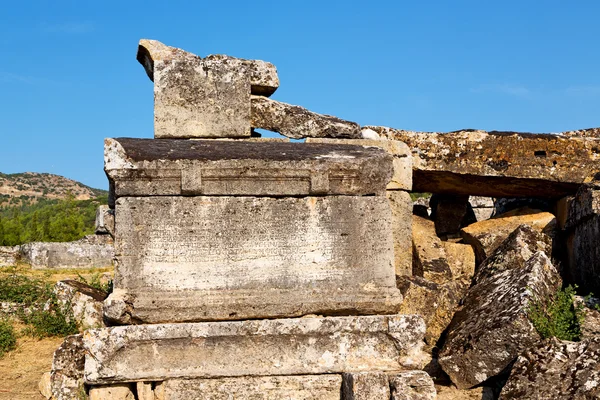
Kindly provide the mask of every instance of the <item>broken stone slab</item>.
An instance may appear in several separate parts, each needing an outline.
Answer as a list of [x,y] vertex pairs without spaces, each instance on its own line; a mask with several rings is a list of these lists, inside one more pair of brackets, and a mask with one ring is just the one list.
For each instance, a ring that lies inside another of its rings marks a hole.
[[466,389],[482,383],[504,371],[522,351],[534,345],[541,338],[527,315],[530,305],[533,301],[545,302],[557,291],[561,284],[561,280],[556,269],[548,257],[542,252],[536,252],[527,262],[523,268],[505,270],[480,281],[469,289],[463,302],[463,306],[454,316],[448,330],[447,337],[439,356],[439,364],[459,389]]
[[390,400],[435,400],[437,397],[437,393],[432,379],[426,372],[414,370],[416,371],[407,371],[392,375],[389,378],[391,393]]
[[291,138],[298,139],[312,137],[323,138],[362,139],[360,127],[357,123],[340,119],[334,116],[315,113],[302,107],[277,101],[261,96],[251,96],[251,124],[253,128],[259,128],[279,133],[284,136]]
[[339,374],[325,375],[270,376],[221,378],[207,379],[170,379],[157,384],[154,390],[155,400],[187,400],[192,399],[215,400],[245,399],[260,400],[278,400],[282,399],[297,400],[340,400],[340,394],[342,379]]
[[137,400],[136,396],[135,396],[131,385],[123,384],[115,384],[117,385],[112,385],[91,387],[89,391],[89,400]]
[[430,199],[431,217],[435,224],[435,228],[436,234],[440,237],[445,237],[459,234],[460,229],[477,221],[474,213],[469,201],[469,196],[461,195],[433,194]]
[[392,157],[380,148],[332,144],[195,140],[163,140],[121,138],[105,140],[104,157],[105,171],[109,179],[113,199],[124,196],[195,195],[284,196],[329,195],[383,195],[393,172]]
[[105,303],[105,314],[113,317],[119,313],[107,309],[107,305],[131,314],[119,316],[117,322],[136,321],[146,323],[223,320],[303,316],[307,314],[335,315],[378,314],[395,313],[402,299],[396,287],[390,205],[385,197],[373,196],[284,197],[181,197],[162,196],[158,197],[121,197],[116,202],[116,223],[118,264],[113,287],[129,293],[123,299],[131,308],[109,301]]
[[[236,66],[241,63],[245,66],[250,77],[251,90],[252,94],[265,96],[269,96],[276,91],[279,86],[279,80],[276,68],[273,64],[260,60],[249,60],[236,58],[224,55],[209,55],[205,59],[220,61],[226,65],[230,64]],[[153,82],[155,78],[156,63],[165,64],[170,62],[183,61],[190,63],[199,62],[203,59],[198,56],[181,49],[165,45],[159,41],[146,39],[141,39],[139,43],[137,59],[145,69],[148,76]]]
[[426,280],[417,276],[399,276],[397,279],[397,284],[403,296],[403,301],[400,307],[399,314],[413,314],[420,315],[424,319],[426,326],[425,341],[428,348],[433,348],[436,344],[450,323],[455,312],[459,308],[460,302],[469,287],[468,283],[459,281],[451,281],[444,284],[437,284]]
[[595,399],[600,398],[600,338],[596,337],[576,342],[564,341],[554,338],[548,339],[532,347],[519,356],[512,369],[509,379],[500,394],[500,400],[525,399]]
[[412,253],[413,249],[412,238],[412,201],[409,193],[397,190],[389,190],[385,192],[391,209],[392,223],[392,231],[394,247],[394,257],[395,273],[397,276],[408,275],[412,275]]
[[85,238],[77,241],[67,242],[35,242],[27,243],[21,246],[21,260],[25,263],[30,265],[33,269],[56,268],[103,268],[112,266],[114,257],[114,248],[112,244],[102,243],[90,243],[89,239]]
[[446,133],[413,132],[383,127],[367,127],[382,137],[403,141],[413,150],[413,191],[418,192],[442,193],[498,197],[525,197],[536,196],[550,198],[558,198],[575,193],[581,184],[591,180],[600,169],[600,149],[595,138],[576,138],[559,135],[504,132],[489,132],[477,130],[468,130]]
[[500,272],[511,269],[520,269],[524,268],[527,262],[536,252],[541,251],[547,254],[552,254],[552,241],[549,236],[535,229],[528,225],[520,225],[504,240],[478,268],[474,278],[474,282],[479,282],[492,276]]
[[393,315],[395,316],[311,317],[288,319],[142,325],[135,325],[89,330],[83,334],[86,351],[85,382],[90,385],[140,381],[159,381],[177,378],[211,378],[249,376],[330,374],[346,372],[377,371],[392,371],[421,368],[430,358],[422,349],[425,324],[418,315]]
[[53,398],[57,400],[80,400],[82,392],[85,392],[83,379],[85,358],[82,334],[67,336],[64,341],[55,352],[53,357],[51,375],[51,390]]
[[345,144],[356,145],[360,145],[366,147],[378,147],[387,151],[393,158],[393,175],[386,188],[388,190],[401,190],[412,191],[412,156],[410,150],[407,145],[399,141],[391,140],[348,139],[311,138],[307,138],[305,143]]
[[555,216],[550,213],[527,208],[522,208],[503,214],[497,216],[491,219],[477,222],[466,227],[461,230],[461,235],[465,243],[472,245],[476,253],[477,264],[481,264],[490,254],[494,252],[511,233],[521,225],[528,225],[534,229],[548,235],[552,238],[555,236],[557,226]]
[[[108,295],[104,291],[94,288],[82,282],[71,280],[57,282],[53,290],[59,303],[71,309],[73,317],[80,331],[91,328],[97,328],[104,327],[103,316],[103,302]],[[68,321],[71,318],[67,317]]]

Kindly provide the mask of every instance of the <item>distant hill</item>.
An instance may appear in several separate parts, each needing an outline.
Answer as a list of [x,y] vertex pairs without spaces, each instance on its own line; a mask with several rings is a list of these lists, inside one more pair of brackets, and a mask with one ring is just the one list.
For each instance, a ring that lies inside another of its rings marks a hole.
[[0,207],[13,206],[23,206],[37,203],[40,199],[51,200],[65,199],[71,194],[75,200],[87,200],[108,195],[107,191],[91,188],[79,182],[57,175],[46,173],[40,173],[27,172],[23,173],[7,174],[0,173]]

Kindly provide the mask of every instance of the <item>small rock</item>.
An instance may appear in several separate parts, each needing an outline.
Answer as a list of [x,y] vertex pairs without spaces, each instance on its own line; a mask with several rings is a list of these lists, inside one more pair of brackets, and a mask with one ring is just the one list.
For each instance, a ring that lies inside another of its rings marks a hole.
[[513,367],[509,378],[500,395],[500,400],[525,399],[566,399],[579,400],[600,398],[600,337],[584,339],[580,342],[561,341],[555,338],[548,339],[528,349],[519,356]]

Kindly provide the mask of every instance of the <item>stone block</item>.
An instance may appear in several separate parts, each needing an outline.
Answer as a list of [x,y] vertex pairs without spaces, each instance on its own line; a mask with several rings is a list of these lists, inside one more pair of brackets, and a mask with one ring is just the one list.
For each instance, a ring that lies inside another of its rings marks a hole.
[[314,195],[383,195],[386,187],[392,176],[392,157],[380,148],[332,144],[206,140],[160,140],[120,138],[105,140],[104,159],[106,171],[114,198],[126,196],[183,195],[299,196]]
[[449,281],[453,278],[451,269],[448,262],[442,241],[436,236],[434,222],[426,218],[413,215],[412,220],[413,263],[413,275],[419,276],[435,283],[444,283]]
[[392,227],[394,246],[394,258],[395,272],[397,276],[408,275],[412,275],[412,260],[413,256],[412,233],[412,201],[408,192],[393,190],[388,190],[386,193],[391,209],[392,217]]
[[281,102],[276,101],[262,96],[251,96],[251,124],[253,128],[258,128],[280,133],[284,136],[297,139],[312,137],[317,137],[349,139],[362,139],[360,127],[357,123],[340,119],[334,116],[315,113],[302,107]]
[[433,380],[425,371],[407,371],[391,375],[389,378],[391,393],[390,400],[435,400],[437,395]]
[[405,142],[413,152],[413,191],[422,192],[473,195],[493,197],[530,197],[535,196],[555,199],[575,193],[580,185],[591,180],[600,169],[600,160],[598,153],[597,138],[589,137],[572,138],[565,135],[467,130],[446,133],[426,132],[415,132],[390,128],[369,126],[368,128],[380,137]]
[[[392,313],[397,311],[401,296],[395,285],[393,242],[390,207],[386,198],[375,196],[341,196],[286,198],[248,197],[122,197],[116,201],[116,248],[118,263],[113,287],[125,290],[130,296],[131,320],[149,323],[285,317],[313,314],[334,315]],[[115,315],[108,309],[106,315]]]
[[419,316],[383,316],[334,317],[213,322],[143,325],[135,325],[89,330],[83,334],[86,351],[85,368],[85,382],[92,385],[140,381],[158,381],[176,378],[208,378],[248,376],[334,374],[344,372],[389,371],[421,368],[431,359],[422,349],[425,324]]
[[316,399],[323,400],[340,400],[341,376],[337,374],[331,375],[314,375],[280,376],[219,378],[211,379],[171,379],[158,384],[155,390],[157,400],[188,400],[192,399],[211,400],[249,399],[256,400],[312,400]]
[[390,399],[390,388],[387,374],[383,372],[360,372],[356,373],[343,373],[342,400],[371,400]]
[[524,350],[534,345],[541,338],[529,318],[529,306],[534,301],[545,302],[560,288],[561,280],[557,270],[545,253],[538,251],[527,262],[524,267],[504,270],[480,281],[469,289],[460,310],[456,312],[447,331],[447,336],[438,359],[440,365],[459,389],[466,389],[482,383],[488,379],[499,374]]
[[393,168],[394,172],[390,182],[387,184],[387,190],[401,190],[412,191],[412,155],[407,145],[402,142],[394,140],[353,139],[308,138],[304,142],[309,143],[340,144],[359,145],[366,147],[375,147],[382,148],[393,157]]

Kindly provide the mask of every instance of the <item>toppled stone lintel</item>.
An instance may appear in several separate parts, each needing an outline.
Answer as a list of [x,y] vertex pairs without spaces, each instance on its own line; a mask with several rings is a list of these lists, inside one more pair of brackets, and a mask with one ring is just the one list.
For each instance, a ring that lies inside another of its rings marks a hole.
[[262,96],[251,96],[251,124],[253,128],[258,128],[280,133],[285,136],[298,139],[312,137],[319,137],[355,139],[362,139],[360,127],[357,123],[340,119],[334,116],[320,114],[310,111],[305,108],[298,106],[276,101]]
[[120,138],[105,140],[104,159],[106,172],[114,198],[125,196],[188,195],[298,196],[305,195],[383,195],[393,173],[392,156],[378,148],[336,144],[222,141],[206,140],[141,139]]
[[[225,65],[229,64],[234,65],[241,64],[245,67],[250,78],[251,90],[252,94],[268,96],[275,92],[279,85],[279,80],[276,68],[273,64],[260,60],[251,60],[241,59],[224,55],[208,55],[204,60],[218,61]],[[155,40],[141,39],[138,48],[137,59],[142,65],[151,80],[154,81],[155,67],[157,62],[165,63],[176,62],[200,63],[203,59],[196,55],[181,49],[169,46]]]
[[386,138],[404,141],[413,151],[413,190],[418,192],[446,193],[498,197],[527,197],[531,196],[557,198],[574,193],[581,184],[592,179],[600,169],[600,148],[597,138],[569,137],[563,135],[504,132],[490,132],[475,130],[441,133],[415,132],[382,127],[367,127]]
[[308,314],[336,315],[385,314],[396,312],[402,297],[395,284],[392,220],[388,199],[381,196],[335,196],[294,198],[207,196],[159,196],[153,197],[122,197],[117,200],[116,224],[118,264],[114,284],[115,289],[124,289],[131,297],[120,302],[113,302],[105,312],[122,323],[127,323],[127,318],[148,323],[201,321],[302,316]]
[[89,330],[84,335],[84,344],[86,349],[85,382],[92,385],[134,381],[157,381],[174,378],[199,378],[278,375],[296,375],[372,371],[392,371],[421,368],[430,359],[422,350],[425,323],[417,315],[335,317],[169,324],[128,326]]

